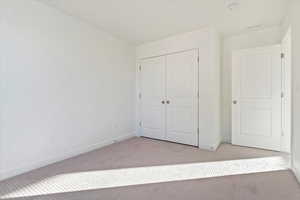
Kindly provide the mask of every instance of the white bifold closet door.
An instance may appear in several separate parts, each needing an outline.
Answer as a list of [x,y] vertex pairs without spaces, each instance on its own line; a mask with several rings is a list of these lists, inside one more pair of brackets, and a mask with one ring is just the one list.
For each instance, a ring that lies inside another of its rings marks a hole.
[[142,134],[143,136],[162,140],[165,139],[165,118],[166,120],[165,106],[165,57],[155,57],[157,58],[146,59],[141,62],[141,91],[141,98],[140,96],[141,104],[141,118]]
[[198,145],[198,69],[198,50],[185,51],[185,52],[170,54],[170,55],[147,59],[144,59],[141,64],[141,93],[142,129],[142,136],[165,140],[185,144],[196,146]]
[[198,136],[197,132],[198,126],[198,99],[197,95],[198,91],[198,64],[197,60],[198,56],[198,51],[195,50],[166,56],[166,97],[167,101],[166,112],[166,140],[187,144],[194,145],[194,146],[198,145]]

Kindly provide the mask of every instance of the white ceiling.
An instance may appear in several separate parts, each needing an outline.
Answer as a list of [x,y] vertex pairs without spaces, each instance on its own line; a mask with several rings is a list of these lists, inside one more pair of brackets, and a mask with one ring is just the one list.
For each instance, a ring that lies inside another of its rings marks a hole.
[[259,25],[266,26],[271,26],[280,24],[286,13],[289,0],[239,0],[240,6],[236,9],[230,12],[225,5],[225,0],[39,0],[49,3],[58,8],[70,14],[81,18],[120,38],[124,39],[136,44],[159,39],[174,34],[193,30],[207,26],[216,26],[220,32],[226,35],[236,34],[247,30],[247,27]]

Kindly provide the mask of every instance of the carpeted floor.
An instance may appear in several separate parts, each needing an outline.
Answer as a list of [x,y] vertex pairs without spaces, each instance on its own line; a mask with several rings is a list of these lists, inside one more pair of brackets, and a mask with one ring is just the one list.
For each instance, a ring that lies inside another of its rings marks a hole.
[[[0,183],[0,199],[49,200],[137,200],[157,200],[178,199],[218,200],[300,200],[300,187],[292,173],[279,167],[279,171],[273,171],[274,160],[283,155],[275,152],[229,145],[224,143],[216,152],[203,151],[193,147],[177,144],[143,138],[133,138],[128,140],[118,143],[30,172],[13,178]],[[268,172],[238,175],[220,176],[225,171],[233,174],[240,170],[254,170],[273,169]],[[126,177],[134,176],[135,171],[140,179],[144,178],[152,184],[144,184],[130,185],[133,181],[140,182],[144,180],[122,180]],[[161,177],[170,178],[171,182],[161,181],[154,183],[156,179]],[[103,187],[118,181],[123,183],[114,187]],[[194,170],[192,174],[179,172],[185,169]],[[99,186],[99,189],[86,190],[90,185]],[[193,177],[195,173],[201,178],[189,180],[185,177]],[[98,176],[102,178],[100,188]],[[177,173],[171,173],[175,166]],[[139,173],[145,173],[145,169],[148,174],[139,175]],[[133,168],[140,168],[137,170],[127,170]],[[178,176],[174,180],[172,176]],[[115,180],[109,180],[112,176]],[[248,159],[247,163],[242,161]]]

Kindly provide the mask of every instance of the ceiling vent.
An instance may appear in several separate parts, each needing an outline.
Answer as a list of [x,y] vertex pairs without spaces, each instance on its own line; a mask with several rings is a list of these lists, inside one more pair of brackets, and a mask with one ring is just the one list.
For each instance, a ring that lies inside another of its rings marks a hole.
[[239,0],[225,0],[225,4],[227,8],[231,11],[235,9],[240,5]]

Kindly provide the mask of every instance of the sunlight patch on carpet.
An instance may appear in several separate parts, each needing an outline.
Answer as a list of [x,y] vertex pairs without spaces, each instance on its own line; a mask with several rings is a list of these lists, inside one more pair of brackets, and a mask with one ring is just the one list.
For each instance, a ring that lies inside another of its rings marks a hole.
[[63,193],[91,190],[129,186],[176,181],[193,180],[197,179],[217,177],[265,172],[287,170],[289,166],[287,161],[281,157],[264,157],[266,158],[261,158],[237,160],[209,162],[185,164],[158,166],[154,166],[134,168],[130,168],[96,171],[71,173],[67,174],[62,174],[47,178],[35,183],[21,187],[13,188],[13,186],[9,186],[6,188],[0,188],[0,199],[8,199],[12,198],[25,197]]

